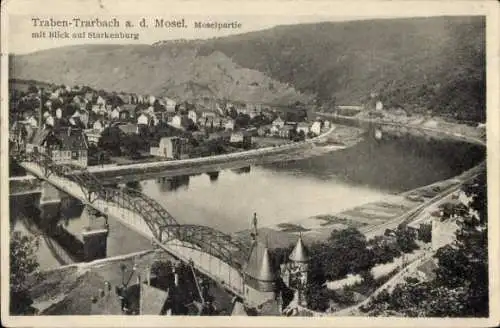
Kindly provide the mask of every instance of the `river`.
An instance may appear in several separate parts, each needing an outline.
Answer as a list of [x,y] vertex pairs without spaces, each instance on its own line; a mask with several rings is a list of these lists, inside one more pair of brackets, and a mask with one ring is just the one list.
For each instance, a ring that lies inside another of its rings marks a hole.
[[[260,227],[269,226],[282,222],[289,222],[321,214],[333,214],[355,206],[383,199],[389,195],[409,190],[457,175],[480,161],[484,156],[484,150],[477,146],[462,143],[442,142],[428,142],[423,139],[402,138],[377,141],[368,137],[356,145],[347,149],[334,151],[310,158],[252,167],[238,171],[226,170],[211,177],[207,174],[179,178],[174,181],[161,178],[137,182],[136,186],[161,204],[181,223],[206,225],[227,233],[232,233],[249,228],[253,214],[257,212]],[[151,248],[149,241],[117,222],[110,220],[111,231],[108,240],[108,257]],[[38,253],[42,268],[54,267],[54,262],[43,248]],[[73,226],[84,226],[86,218],[77,215],[70,219]]]
[[235,232],[249,227],[253,213],[257,212],[260,226],[267,226],[282,222],[288,222],[320,214],[331,214],[366,203],[379,200],[389,195],[409,190],[457,175],[480,161],[483,155],[481,148],[462,143],[440,142],[430,143],[422,139],[395,139],[378,141],[368,138],[353,147],[310,158],[277,163],[269,165],[251,167],[248,172],[221,171],[217,179],[211,179],[206,174],[182,178],[175,182],[159,179],[143,181],[139,184],[143,192],[160,202],[181,223],[186,223],[207,225],[227,233]]

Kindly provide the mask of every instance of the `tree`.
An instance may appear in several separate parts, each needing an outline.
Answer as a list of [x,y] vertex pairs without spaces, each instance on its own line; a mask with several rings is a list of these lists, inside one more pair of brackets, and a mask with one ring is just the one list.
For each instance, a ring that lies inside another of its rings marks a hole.
[[120,147],[122,142],[122,134],[119,128],[115,127],[106,127],[102,132],[100,140],[99,138],[98,147],[108,151],[114,156],[121,156],[121,151]]
[[396,311],[401,314],[409,316],[472,317],[483,317],[488,316],[489,301],[487,234],[486,189],[486,176],[483,172],[478,178],[463,187],[465,194],[472,197],[472,201],[468,206],[470,211],[460,211],[460,216],[456,219],[459,227],[456,233],[456,241],[439,249],[434,256],[438,262],[438,267],[435,272],[436,276],[434,280],[421,282],[417,281],[408,281],[395,287],[391,295],[381,295],[371,302],[365,309],[373,314],[391,311]]
[[144,148],[144,140],[139,136],[135,134],[131,134],[133,135],[127,135],[122,138],[122,141],[123,147],[127,155],[133,159],[136,159],[141,157],[140,152],[140,150]]
[[37,271],[39,267],[39,264],[36,257],[36,252],[39,246],[39,242],[37,238],[27,236],[23,236],[20,232],[11,232],[10,247],[10,311],[12,315],[21,314],[32,312],[31,305],[33,303],[26,285],[26,281],[29,275]]
[[38,93],[38,89],[37,88],[34,84],[30,84],[28,88],[28,93]]
[[342,278],[349,273],[357,273],[370,268],[374,265],[372,251],[367,249],[367,242],[365,236],[355,228],[350,227],[342,230],[333,230],[328,240],[328,244],[324,245],[324,249],[321,253],[323,257],[322,260],[325,264],[325,273],[329,278],[334,279]]
[[411,230],[405,225],[399,225],[395,232],[396,234],[396,240],[399,247],[402,252],[407,253],[411,252],[416,249],[418,248],[418,246],[415,241],[416,239],[416,233],[412,230]]
[[248,127],[249,124],[251,119],[250,120],[250,116],[247,114],[239,114],[235,119],[235,128],[244,128]]

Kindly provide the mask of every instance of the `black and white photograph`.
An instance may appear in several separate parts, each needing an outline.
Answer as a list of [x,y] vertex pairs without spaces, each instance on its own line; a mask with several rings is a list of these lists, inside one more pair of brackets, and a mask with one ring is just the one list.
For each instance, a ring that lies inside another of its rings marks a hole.
[[499,159],[498,54],[498,2],[450,2],[441,9],[437,0],[424,5],[409,1],[369,2],[366,7],[323,1],[215,2],[211,9],[187,0],[183,7],[155,1],[67,1],[60,9],[37,0],[2,2],[2,208],[2,325],[55,325],[61,318],[74,325],[172,325],[176,317],[207,316],[196,325],[229,316],[251,326],[253,317],[277,317],[290,324],[295,317],[319,317],[309,324],[340,325],[345,317],[361,326],[408,321],[435,318],[438,326],[447,326],[456,319],[477,319],[485,325],[498,323],[498,221],[498,169]]

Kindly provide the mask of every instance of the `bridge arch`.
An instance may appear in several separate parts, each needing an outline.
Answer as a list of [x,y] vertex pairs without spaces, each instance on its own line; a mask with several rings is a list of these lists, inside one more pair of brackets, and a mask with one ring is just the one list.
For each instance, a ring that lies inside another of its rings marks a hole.
[[[85,169],[79,168],[71,165],[54,162],[46,153],[36,152],[38,153],[19,153],[13,154],[18,162],[27,162],[37,164],[41,170],[45,180],[55,176],[72,181],[80,187],[87,201],[91,205],[98,201],[102,201],[122,207],[139,215],[144,220],[154,239],[167,251],[167,245],[172,245],[172,242],[177,242],[176,248],[182,244],[183,248],[205,253],[222,261],[229,267],[240,273],[249,251],[249,247],[227,234],[207,226],[188,224],[181,224],[162,206],[156,201],[138,190],[124,187],[118,188],[105,186],[95,177]],[[78,170],[80,174],[71,174]]]

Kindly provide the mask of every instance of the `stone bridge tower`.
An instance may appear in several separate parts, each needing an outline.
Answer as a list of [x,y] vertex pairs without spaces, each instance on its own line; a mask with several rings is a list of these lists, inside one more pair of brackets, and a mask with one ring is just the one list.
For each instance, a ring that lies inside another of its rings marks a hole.
[[300,306],[307,306],[307,301],[305,295],[309,277],[308,278],[309,262],[309,253],[303,242],[301,234],[294,248],[288,258],[289,262],[281,265],[281,275],[284,282],[289,288],[293,289],[295,293],[294,297]]
[[251,306],[258,306],[270,300],[274,300],[276,296],[278,275],[275,271],[272,265],[267,245],[264,245],[257,240],[257,221],[256,214],[254,214],[252,237],[252,243],[249,257],[244,268],[244,297],[247,304]]

